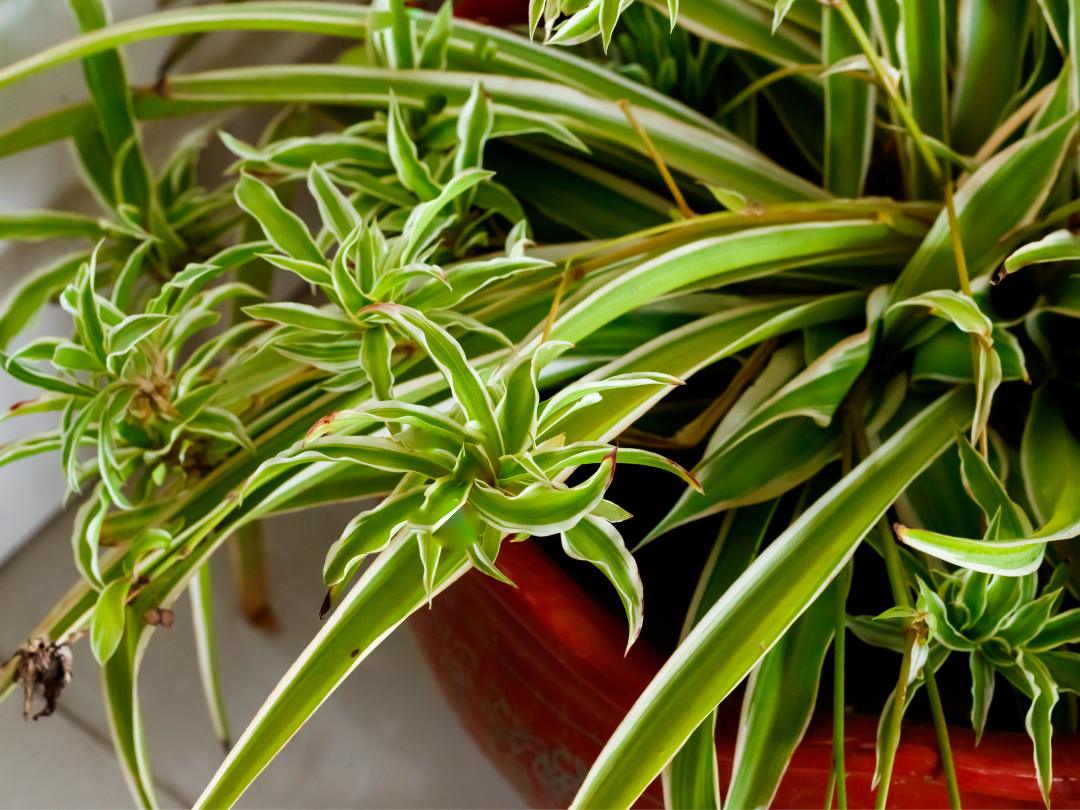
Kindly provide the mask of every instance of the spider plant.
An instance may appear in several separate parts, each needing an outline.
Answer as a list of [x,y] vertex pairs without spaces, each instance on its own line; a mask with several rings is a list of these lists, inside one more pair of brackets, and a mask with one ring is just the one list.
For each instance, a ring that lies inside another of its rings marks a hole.
[[[103,208],[100,219],[46,210],[0,217],[2,239],[84,238],[86,248],[30,276],[0,314],[4,368],[43,393],[8,414],[58,411],[59,428],[6,446],[3,462],[59,448],[72,492],[87,490],[72,539],[79,578],[7,668],[30,691],[45,684],[24,662],[88,633],[101,669],[117,754],[137,802],[156,804],[136,693],[141,654],[185,590],[196,600],[196,637],[214,727],[227,734],[216,678],[206,564],[229,536],[273,514],[347,499],[365,502],[338,539],[326,538],[327,620],[229,751],[198,806],[231,806],[327,697],[393,629],[473,568],[500,580],[499,545],[559,534],[566,556],[595,564],[618,591],[634,642],[645,615],[637,562],[616,526],[631,516],[604,496],[612,477],[632,463],[679,475],[687,489],[641,537],[680,554],[677,533],[698,522],[717,534],[677,647],[607,744],[574,801],[580,807],[629,807],[658,775],[673,807],[767,806],[818,704],[823,665],[831,655],[835,802],[845,807],[844,714],[850,639],[896,653],[877,738],[877,804],[885,806],[905,711],[925,691],[953,804],[959,800],[938,673],[952,655],[971,662],[971,725],[982,734],[999,673],[1023,700],[1039,786],[1050,803],[1052,729],[1068,727],[1059,694],[1080,692],[1080,575],[1070,543],[1080,526],[1080,444],[1076,425],[1080,238],[1074,235],[1080,8],[1074,0],[996,6],[938,1],[673,0],[660,9],[626,0],[530,0],[527,31],[509,32],[389,3],[251,2],[169,10],[111,25],[104,0],[69,0],[85,33],[0,70],[0,88],[64,63],[82,60],[91,99],[0,133],[0,157],[67,138]],[[224,30],[306,32],[347,43],[334,62],[169,74],[154,88],[130,88],[119,49],[141,40]],[[141,151],[141,121],[267,107],[275,114],[257,144],[198,125],[165,165],[152,167]],[[732,781],[720,790],[714,746],[715,708],[746,681]],[[72,317],[72,334],[11,346],[44,304],[56,299]],[[237,160],[218,177],[197,169],[202,152],[225,148]],[[889,594],[855,608],[854,587],[881,575]],[[664,456],[692,457],[689,472]]]

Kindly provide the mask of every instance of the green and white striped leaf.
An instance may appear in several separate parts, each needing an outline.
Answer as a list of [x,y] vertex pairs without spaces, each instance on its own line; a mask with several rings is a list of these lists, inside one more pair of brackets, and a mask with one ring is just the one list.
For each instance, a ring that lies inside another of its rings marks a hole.
[[950,442],[955,429],[965,427],[972,404],[970,393],[954,390],[920,413],[817,501],[782,533],[711,609],[655,677],[604,748],[574,800],[573,807],[630,806],[712,709],[748,675],[756,663],[778,640],[842,568],[864,536],[912,479]]

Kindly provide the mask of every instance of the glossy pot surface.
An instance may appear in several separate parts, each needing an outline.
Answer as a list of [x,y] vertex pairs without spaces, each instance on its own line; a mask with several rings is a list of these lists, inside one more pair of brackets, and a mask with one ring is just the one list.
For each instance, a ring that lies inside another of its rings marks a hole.
[[[498,769],[533,807],[565,807],[612,731],[662,663],[662,655],[640,641],[624,659],[625,630],[622,621],[598,603],[531,542],[504,545],[498,564],[520,586],[516,590],[473,571],[436,599],[432,610],[419,612],[410,622],[446,695],[468,730]],[[970,728],[952,728],[951,739],[964,807],[1043,807],[1033,767],[1031,743],[1024,733],[987,732],[977,749]],[[949,806],[933,728],[905,723],[889,797],[889,807],[925,808]],[[773,806],[823,808],[830,769],[832,736],[829,717],[814,722],[791,762]],[[870,785],[874,769],[876,717],[849,716],[845,742],[849,804],[853,807],[874,806]],[[1080,740],[1059,735],[1054,740],[1053,807],[1080,807]],[[723,786],[730,770],[737,727],[738,699],[735,695],[723,705],[716,738]],[[662,807],[659,781],[639,801],[639,807]]]

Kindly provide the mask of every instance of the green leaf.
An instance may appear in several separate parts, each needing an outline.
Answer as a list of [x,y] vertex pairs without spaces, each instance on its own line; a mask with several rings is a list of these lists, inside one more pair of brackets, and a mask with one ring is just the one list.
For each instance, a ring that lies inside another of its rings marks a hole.
[[606,54],[609,47],[615,26],[619,18],[621,8],[621,4],[620,0],[598,0],[599,10],[599,22],[603,48]]
[[50,211],[20,211],[22,212],[0,214],[0,240],[23,241],[37,241],[55,239],[83,237],[96,240],[108,235],[109,227],[105,221],[82,215],[64,212]]
[[972,404],[970,393],[954,392],[940,398],[902,428],[815,503],[768,547],[714,606],[669,659],[604,748],[575,799],[573,807],[630,806],[703,719],[742,681],[761,657],[773,646],[849,559],[857,545],[899,494],[948,445],[957,426],[964,426]]
[[127,596],[130,588],[130,582],[125,579],[119,579],[111,582],[101,591],[96,604],[90,630],[90,644],[95,657],[101,665],[106,663],[119,646],[124,631]]
[[969,659],[972,681],[972,701],[971,716],[972,726],[975,732],[975,744],[978,746],[984,732],[989,710],[994,693],[995,671],[993,667],[977,649],[970,653]]
[[942,289],[930,291],[893,304],[890,310],[901,307],[927,307],[932,315],[952,323],[962,331],[975,335],[988,342],[991,338],[993,324],[971,297],[955,291]]
[[98,435],[98,466],[103,483],[111,501],[120,509],[129,510],[134,507],[124,493],[125,477],[117,457],[118,445],[116,432],[111,426],[119,424],[124,418],[128,405],[134,395],[133,390],[110,393],[101,414]]
[[[777,500],[764,504],[728,512],[698,582],[683,628],[682,637],[686,636],[745,569],[757,554],[776,509]],[[663,776],[665,803],[668,807],[720,808],[722,804],[717,770],[716,733],[717,714],[715,710],[693,732],[665,770]]]
[[365,293],[357,279],[359,273],[349,264],[360,265],[364,260],[357,247],[365,235],[361,224],[348,235],[334,258],[331,268],[331,275],[333,290],[342,307],[351,316],[372,301]]
[[[615,449],[611,444],[598,442],[575,442],[555,449],[535,451],[531,455],[532,459],[550,478],[565,470],[586,464],[598,463]],[[677,476],[696,491],[701,491],[701,486],[694,476],[680,465],[657,453],[637,448],[618,448],[618,463],[642,466],[663,470]]]
[[[896,35],[901,77],[905,98],[918,125],[932,145],[935,139],[939,144],[948,131],[948,113],[946,97],[948,62],[946,55],[946,17],[943,0],[900,0],[900,23]],[[939,184],[931,174],[909,138],[905,144],[913,193],[920,199],[931,199],[939,197],[941,193]]]
[[[849,75],[828,75],[823,78],[825,93],[825,131],[824,186],[839,197],[855,198],[862,194],[869,166],[873,143],[876,90],[874,85]],[[860,47],[848,28],[832,8],[824,8],[822,14],[822,48],[824,60],[831,66],[852,55],[861,53]],[[857,0],[851,5],[863,22],[869,17],[867,3]],[[782,17],[780,1],[776,4],[776,17]],[[773,31],[778,27],[779,19],[774,18]],[[788,8],[794,0],[785,0]]]
[[[675,376],[685,378],[712,363],[771,337],[795,329],[840,318],[856,316],[863,309],[864,295],[848,293],[809,301],[797,299],[735,308],[693,321],[658,337],[624,356],[590,373],[585,379],[601,379],[623,373],[663,368]],[[559,428],[570,438],[606,434],[617,435],[667,393],[670,388],[637,387],[624,390],[608,392],[605,397],[606,408],[582,409],[568,416]]]
[[140,639],[145,639],[145,625],[140,621],[141,617],[129,608],[125,631],[117,650],[102,667],[102,677],[110,730],[117,756],[133,799],[140,807],[151,808],[158,807],[146,751],[136,681],[136,674],[141,651]]
[[539,395],[536,383],[536,372],[532,358],[524,358],[519,360],[506,377],[506,390],[496,409],[496,416],[498,420],[505,452],[512,455],[523,451],[531,445],[536,435]]
[[970,651],[977,649],[977,645],[962,635],[953,625],[950,619],[944,602],[939,594],[929,586],[922,578],[918,578],[918,585],[919,595],[916,609],[925,616],[926,622],[932,633],[931,639],[951,650]]
[[1027,496],[1037,518],[1043,523],[1070,523],[1070,516],[1080,519],[1080,493],[1074,488],[1060,486],[1060,481],[1073,480],[1080,474],[1080,446],[1064,418],[1065,408],[1063,397],[1051,387],[1043,386],[1034,395],[1020,446],[1021,471]]
[[410,448],[392,439],[368,436],[325,436],[308,442],[303,448],[282,458],[293,461],[346,461],[365,465],[391,472],[413,472],[432,477],[441,477],[452,470],[452,464],[439,455]]
[[627,652],[640,634],[643,618],[643,587],[637,565],[617,529],[609,521],[587,514],[576,525],[561,532],[561,541],[564,552],[571,558],[591,563],[599,569],[615,588],[626,613],[629,630]]
[[421,44],[417,67],[421,69],[432,70],[446,70],[449,39],[451,31],[452,5],[451,0],[445,0],[440,7],[423,37]]
[[[722,445],[692,470],[703,492],[686,491],[667,514],[642,541],[649,542],[679,526],[737,506],[759,503],[777,497],[811,477],[839,454],[839,426],[822,429],[804,417],[781,420],[757,431],[740,441]],[[797,458],[790,455],[791,447],[799,447]],[[734,468],[740,471],[738,476],[729,475]]]
[[500,105],[494,105],[494,118],[490,138],[511,137],[532,134],[542,134],[575,150],[586,153],[590,151],[586,144],[565,125],[556,118]]
[[372,390],[376,398],[382,400],[391,400],[393,384],[392,355],[394,342],[387,328],[376,324],[363,333],[360,362],[372,386]]
[[463,425],[445,413],[430,407],[405,402],[378,400],[370,400],[356,408],[333,412],[320,419],[307,434],[305,442],[329,434],[351,433],[374,424],[393,422],[416,427],[439,434],[457,442],[478,442],[482,437],[468,425]]
[[[1030,410],[1021,448],[1021,459],[1029,498],[1043,524],[1038,529],[1018,537],[1001,537],[991,540],[950,536],[931,531],[898,526],[897,533],[902,541],[924,552],[969,569],[1006,576],[1021,576],[1037,570],[1042,561],[1046,544],[1058,540],[1070,539],[1080,533],[1080,493],[1073,488],[1057,486],[1054,480],[1071,480],[1070,476],[1080,474],[1080,445],[1066,424],[1054,393],[1045,387],[1036,393]],[[1054,469],[1055,477],[1041,475],[1043,469]]]
[[422,311],[429,311],[433,309],[454,307],[497,281],[546,269],[553,266],[551,262],[542,259],[520,256],[462,262],[446,268],[446,285],[428,284],[409,294],[405,302]]
[[560,421],[577,409],[600,404],[605,392],[641,386],[673,386],[683,384],[681,380],[668,374],[647,372],[637,372],[613,376],[603,379],[577,381],[564,387],[545,402],[539,414],[538,435],[543,436],[549,435],[557,428]]
[[73,281],[79,268],[89,259],[89,254],[77,253],[59,259],[32,272],[13,286],[0,307],[0,349],[7,347],[11,340],[32,323],[41,311],[43,306]]
[[[532,113],[558,115],[577,134],[593,136],[642,152],[642,141],[614,101],[599,100],[594,93],[580,91],[557,82],[508,76],[495,85],[487,75],[462,71],[432,71],[408,76],[384,69],[347,66],[247,68],[171,77],[169,101],[155,100],[155,112],[160,115],[190,110],[193,104],[219,104],[228,98],[236,103],[329,103],[333,101],[355,105],[385,108],[391,90],[417,108],[432,94],[444,95],[450,105],[462,105],[476,80],[485,81],[494,103],[518,106]],[[686,124],[678,114],[654,111],[658,102],[652,101],[635,114],[671,167],[717,185],[743,191],[761,203],[798,199],[823,199],[825,192],[699,120]],[[75,111],[26,130],[0,135],[0,155],[13,151],[28,139],[39,140],[78,129],[82,122]],[[624,84],[614,98],[624,97]]]
[[969,442],[958,439],[957,444],[959,453],[962,479],[965,489],[979,506],[988,523],[997,517],[1000,522],[1000,537],[1020,537],[1031,530],[1031,523],[1023,509],[1011,499],[1004,485],[995,474],[988,461],[981,456]]
[[[360,664],[379,642],[427,600],[421,564],[414,545],[408,538],[401,538],[384,551],[364,573],[307,647],[241,737],[195,804],[199,809],[231,806],[253,780],[333,690]],[[465,552],[443,550],[430,582],[433,594],[448,586],[470,569]]]
[[120,357],[128,353],[162,324],[168,321],[171,316],[154,314],[138,314],[125,317],[118,325],[109,329],[106,339],[109,362],[114,357]]
[[1052,770],[1051,739],[1053,731],[1051,717],[1059,697],[1057,685],[1044,664],[1038,657],[1021,652],[1018,656],[1017,663],[1022,677],[1026,681],[1034,696],[1025,718],[1025,725],[1027,732],[1033,743],[1035,768],[1041,792],[1046,806],[1050,807],[1050,792],[1052,784]]
[[[424,492],[424,498],[420,507],[410,519],[410,528],[422,535],[431,535],[435,542],[445,547],[454,547],[464,534],[464,542],[460,544],[463,549],[471,546],[476,541],[477,531],[468,529],[474,527],[478,528],[476,521],[465,521],[469,528],[453,518],[463,516],[463,508],[473,483],[453,474],[433,481]],[[454,530],[465,527],[464,533]]]
[[313,163],[308,173],[308,188],[318,207],[323,222],[334,234],[339,244],[344,243],[347,237],[361,222],[360,216],[348,199],[334,184],[323,168],[318,163]]
[[1005,273],[1010,274],[1029,266],[1048,262],[1069,261],[1080,259],[1080,237],[1065,228],[1051,233],[1041,239],[1024,245],[1008,256],[1004,264]]
[[[963,185],[955,195],[955,205],[961,237],[971,277],[975,279],[995,269],[1008,252],[1001,241],[1018,227],[1030,222],[1037,214],[1057,178],[1075,130],[1077,116],[1071,115],[1051,126],[1018,141],[983,164]],[[956,286],[957,276],[947,212],[942,210],[931,229],[893,286],[890,297],[894,303],[926,291]]]
[[[110,50],[83,58],[83,71],[106,147],[115,160],[113,170],[119,177],[119,192],[117,196],[141,209],[147,209],[151,193],[149,175],[139,144],[131,93],[119,50]],[[90,32],[105,28],[110,24],[109,6],[103,0],[68,0],[82,31]]]
[[200,680],[215,734],[226,751],[231,745],[228,719],[220,682],[217,648],[213,624],[213,596],[210,564],[205,563],[187,585],[192,607],[192,618]]
[[256,220],[268,240],[280,251],[294,258],[318,264],[324,263],[324,258],[303,222],[297,215],[284,206],[270,187],[259,179],[247,174],[242,174],[235,187],[234,194],[238,205]]
[[729,807],[766,807],[770,806],[791,758],[808,728],[816,704],[822,666],[833,639],[835,627],[836,600],[846,598],[849,577],[840,576],[824,591],[759,662],[749,677],[743,701],[727,800]]
[[422,489],[414,489],[409,491],[386,498],[377,506],[361,513],[352,519],[328,551],[324,565],[323,576],[326,586],[333,586],[347,579],[348,575],[365,556],[382,550],[391,542],[398,530],[407,524],[410,517],[423,503],[424,493]]
[[389,107],[387,141],[391,160],[401,184],[423,201],[434,200],[442,189],[432,176],[429,168],[419,157],[416,145],[410,137],[407,130],[400,105],[396,97],[391,92]]
[[90,439],[90,426],[99,416],[107,403],[110,392],[106,390],[96,395],[69,421],[68,416],[72,413],[75,403],[65,412],[62,427],[61,462],[71,491],[79,492],[78,452],[84,441]]
[[1028,641],[1026,645],[1027,650],[1038,651],[1050,650],[1063,645],[1080,641],[1080,608],[1074,608],[1051,617],[1035,637]]
[[455,398],[469,419],[476,422],[485,438],[485,445],[494,459],[502,455],[502,444],[498,424],[489,392],[477,373],[470,364],[459,343],[444,330],[418,311],[410,308],[391,304],[379,304],[368,307],[367,311],[384,316],[419,345],[421,349],[442,372]]
[[87,581],[97,590],[103,590],[104,586],[98,556],[101,533],[108,505],[103,494],[100,490],[83,503],[77,512],[71,538],[76,566],[83,577]]
[[481,481],[477,482],[469,497],[470,502],[488,523],[507,533],[524,533],[540,537],[561,533],[573,527],[584,517],[593,511],[601,502],[613,475],[615,466],[615,453],[611,452],[590,477],[575,487],[565,488],[542,482],[533,483],[516,495],[510,495]]
[[75,326],[83,345],[104,363],[106,358],[105,339],[105,328],[103,323],[100,303],[95,293],[97,256],[100,246],[100,242],[89,262],[80,269],[81,278],[77,278],[74,290],[77,297],[77,310],[74,314]]
[[300,328],[312,331],[333,334],[349,333],[357,330],[357,326],[347,318],[335,313],[308,305],[290,302],[251,305],[243,308],[243,312],[251,318]]
[[323,262],[311,262],[280,255],[260,253],[258,258],[274,266],[292,273],[309,283],[322,287],[332,287],[332,276]]
[[839,221],[753,228],[729,234],[705,238],[660,255],[620,274],[582,298],[555,321],[550,338],[577,342],[619,316],[681,287],[712,279],[714,287],[767,275],[771,263],[800,264],[817,259],[826,262],[843,256],[890,250],[904,241],[893,231],[879,224],[850,221]]
[[772,22],[772,32],[774,35],[794,4],[795,0],[775,0],[774,11]]
[[410,212],[403,231],[405,238],[398,258],[402,266],[418,260],[426,248],[445,224],[438,216],[450,203],[482,182],[491,178],[494,172],[473,168],[453,176],[441,190],[432,198],[417,206]]
[[458,116],[457,129],[458,146],[454,156],[454,174],[459,174],[467,169],[483,167],[484,146],[492,132],[494,121],[494,111],[490,99],[481,82],[477,82]]
[[409,70],[416,67],[414,49],[412,23],[406,11],[404,0],[388,0],[388,7],[390,11],[391,23],[389,35],[385,40],[385,44],[389,66],[401,70]]
[[1020,605],[1012,614],[997,630],[995,635],[1014,649],[1026,648],[1028,642],[1035,638],[1046,625],[1051,614],[1060,602],[1061,592],[1060,588],[1046,593],[1038,598]]
[[992,10],[982,4],[966,4],[956,10],[957,64],[951,95],[954,145],[962,152],[972,154],[979,148],[1007,112],[1007,105],[1012,95],[1020,87],[1030,9],[1017,6]]

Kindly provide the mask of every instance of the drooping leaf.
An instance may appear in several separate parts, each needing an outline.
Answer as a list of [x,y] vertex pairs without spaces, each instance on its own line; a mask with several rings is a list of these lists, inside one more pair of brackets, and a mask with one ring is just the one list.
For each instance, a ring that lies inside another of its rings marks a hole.
[[643,620],[643,587],[637,565],[617,529],[606,520],[587,514],[577,524],[562,531],[561,536],[563,550],[569,557],[591,563],[599,569],[615,588],[626,613],[629,630],[628,651],[640,633]]
[[207,563],[189,583],[188,589],[192,605],[192,619],[201,686],[216,736],[226,750],[231,745],[228,719],[220,682],[218,648],[215,635],[212,585],[210,567]]
[[770,805],[793,753],[803,738],[815,708],[822,665],[833,638],[835,626],[836,600],[845,598],[848,584],[846,575],[835,579],[762,659],[749,677],[743,701],[727,802],[730,807],[766,807]]
[[1059,697],[1058,689],[1046,666],[1037,656],[1020,653],[1017,662],[1022,677],[1026,681],[1034,696],[1025,718],[1025,727],[1033,743],[1035,767],[1039,785],[1045,804],[1050,807],[1050,792],[1052,784],[1052,770],[1051,739],[1053,731],[1051,717]]
[[1052,391],[1044,387],[1034,396],[1020,452],[1029,499],[1043,522],[1040,527],[1019,537],[1000,537],[995,540],[949,536],[932,531],[898,526],[897,531],[902,541],[924,552],[969,569],[1007,576],[1021,576],[1035,571],[1041,563],[1047,543],[1071,538],[1080,533],[1080,494],[1070,487],[1058,487],[1039,471],[1052,468],[1056,475],[1070,476],[1080,470],[1080,445],[1065,423]]
[[488,523],[508,533],[524,533],[542,537],[561,533],[573,527],[584,517],[593,511],[602,500],[614,472],[616,453],[611,453],[599,465],[589,478],[574,487],[565,488],[542,482],[531,484],[515,496],[479,481],[470,494],[469,501]]
[[698,725],[747,674],[846,563],[859,542],[901,491],[945,447],[957,425],[963,426],[972,405],[969,393],[954,392],[941,398],[902,428],[821,498],[776,539],[723,596],[667,662],[601,752],[574,801],[574,806],[630,806]]

